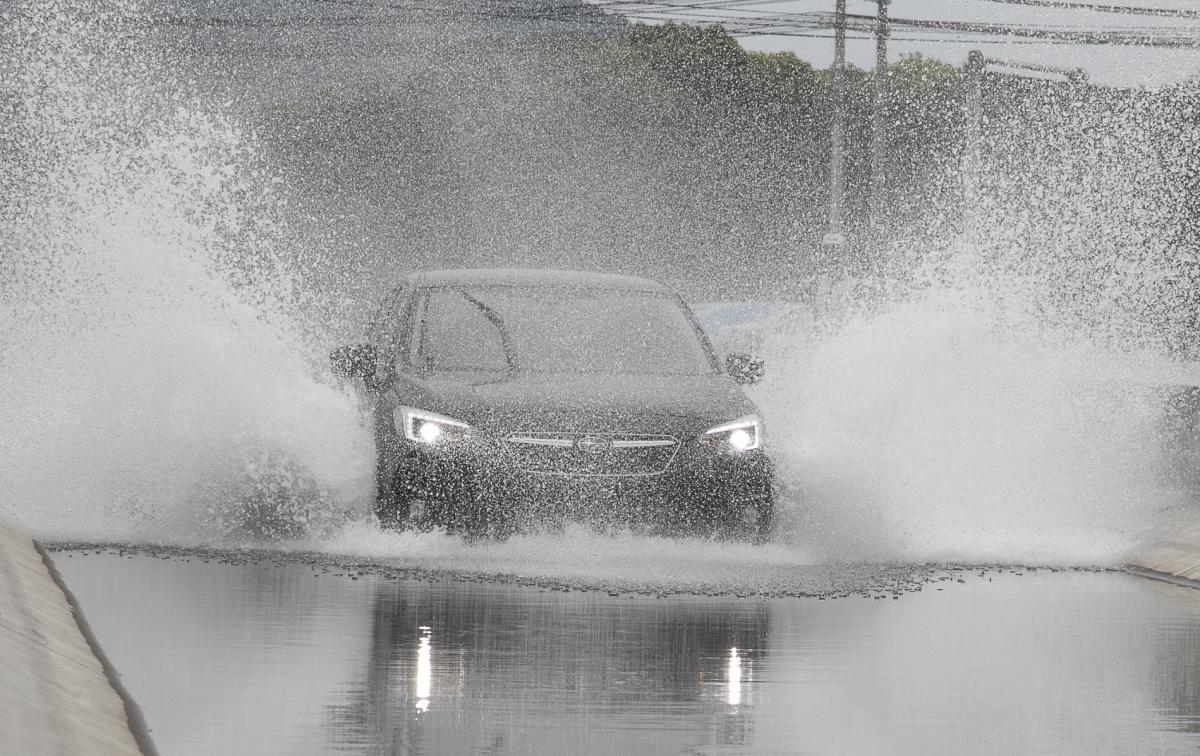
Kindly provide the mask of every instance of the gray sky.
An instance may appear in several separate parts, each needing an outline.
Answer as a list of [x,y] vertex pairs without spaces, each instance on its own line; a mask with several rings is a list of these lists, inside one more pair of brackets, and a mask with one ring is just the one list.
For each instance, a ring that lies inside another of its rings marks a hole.
[[[972,48],[982,49],[988,57],[1085,69],[1095,82],[1124,86],[1155,85],[1200,77],[1200,49],[1171,49],[1117,45],[1048,44],[1021,39],[1005,42],[1003,37],[912,30],[898,31],[888,57],[895,62],[904,53],[919,52],[950,62],[964,61]],[[921,19],[1030,25],[1035,27],[1116,31],[1133,29],[1193,35],[1200,41],[1200,18],[1171,18],[1071,9],[1042,8],[982,0],[893,0],[890,11],[893,18]],[[832,38],[748,36],[741,39],[747,48],[757,50],[789,50],[823,68],[833,62]],[[833,11],[834,0],[787,0],[739,7],[742,13]],[[1096,5],[1187,10],[1200,13],[1200,0],[1075,0]],[[874,42],[852,33],[846,53],[850,62],[864,68],[874,66]],[[874,15],[874,0],[848,0],[848,13]],[[934,38],[947,41],[904,41],[903,36]],[[1072,0],[1051,0],[1066,3]]]

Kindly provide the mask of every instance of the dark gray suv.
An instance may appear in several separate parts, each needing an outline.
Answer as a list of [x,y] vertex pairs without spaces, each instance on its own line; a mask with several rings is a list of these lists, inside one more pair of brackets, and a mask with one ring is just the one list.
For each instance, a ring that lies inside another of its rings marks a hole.
[[744,356],[731,356],[722,366],[686,304],[674,292],[654,281],[633,277],[557,271],[476,270],[416,273],[407,277],[384,301],[364,343],[337,349],[332,357],[336,372],[363,380],[374,407],[377,454],[377,515],[383,527],[440,527],[469,536],[502,537],[518,529],[559,525],[567,520],[641,531],[761,540],[767,537],[773,517],[773,472],[757,410],[738,385],[759,377],[762,365]]

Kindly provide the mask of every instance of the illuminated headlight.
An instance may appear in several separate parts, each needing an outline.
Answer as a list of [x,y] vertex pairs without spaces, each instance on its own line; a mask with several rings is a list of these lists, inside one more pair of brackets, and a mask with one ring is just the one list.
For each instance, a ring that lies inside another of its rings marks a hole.
[[393,414],[396,427],[408,440],[430,446],[448,442],[463,440],[469,431],[468,424],[440,414],[405,406],[395,407]]
[[714,427],[706,431],[700,438],[700,443],[711,448],[722,447],[735,452],[743,452],[758,448],[761,444],[762,438],[762,423],[756,415],[750,415],[731,422]]

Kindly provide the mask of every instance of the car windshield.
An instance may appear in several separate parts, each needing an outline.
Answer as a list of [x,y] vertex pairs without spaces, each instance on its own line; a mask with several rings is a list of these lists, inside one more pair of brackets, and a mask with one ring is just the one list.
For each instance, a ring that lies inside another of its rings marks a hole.
[[414,325],[405,351],[408,364],[421,369],[443,371],[658,374],[663,375],[696,375],[715,371],[709,352],[683,305],[672,295],[650,292],[541,286],[494,286],[431,287],[417,291]]

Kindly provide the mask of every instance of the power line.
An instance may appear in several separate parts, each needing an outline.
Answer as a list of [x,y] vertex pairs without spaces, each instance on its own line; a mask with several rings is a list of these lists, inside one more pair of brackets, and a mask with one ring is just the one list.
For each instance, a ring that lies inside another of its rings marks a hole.
[[1190,9],[1152,8],[1137,6],[1114,5],[1091,2],[1082,2],[1070,0],[981,0],[985,2],[1036,7],[1050,9],[1079,10],[1104,13],[1158,17],[1195,19],[1200,20],[1200,10]]
[[[1105,29],[1078,29],[1067,27],[1038,27],[1029,25],[912,19],[893,20],[893,26],[911,29],[939,30],[995,36],[1008,36],[1044,40],[1055,43],[1164,47],[1200,47],[1200,35],[1180,33],[1163,33],[1161,29],[1145,28]],[[867,16],[862,16],[863,21],[872,20]]]
[[[985,2],[1059,10],[1078,10],[1102,13],[1172,18],[1200,19],[1200,9],[1157,8],[1096,2],[1089,0],[979,0]],[[650,2],[646,0],[629,0],[623,4],[634,6],[664,6],[723,9],[731,9],[749,6],[761,6],[791,2],[798,0],[681,0],[677,2]],[[621,4],[619,0],[617,3],[600,3],[603,4]],[[787,13],[787,11],[777,11],[777,13]]]
[[[905,39],[904,31],[1008,38],[1003,41],[1032,40],[1036,43],[1102,45],[1177,48],[1200,48],[1200,28],[1191,33],[1167,30],[1160,27],[1089,28],[949,20],[892,18],[891,25],[899,41],[959,41]],[[824,36],[813,33],[834,28],[833,14],[822,11],[795,12],[758,10],[729,12],[730,3],[741,0],[693,0],[689,2],[633,2],[629,0],[596,0],[601,8],[617,10],[622,16],[647,21],[676,21],[687,24],[721,24],[733,36]],[[869,36],[874,32],[875,17],[850,14],[846,21],[846,31]],[[986,39],[973,39],[972,43],[986,43]],[[1027,0],[1032,3],[1049,0]]]

